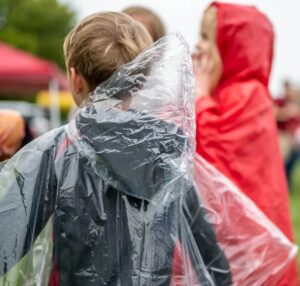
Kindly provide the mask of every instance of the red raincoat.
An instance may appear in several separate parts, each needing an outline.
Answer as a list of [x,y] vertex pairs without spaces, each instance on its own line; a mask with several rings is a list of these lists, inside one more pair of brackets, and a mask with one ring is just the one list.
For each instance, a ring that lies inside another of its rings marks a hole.
[[[219,85],[212,96],[199,98],[196,103],[197,145],[197,152],[216,167],[239,186],[241,190],[252,199],[263,212],[292,240],[292,233],[287,186],[283,168],[283,164],[279,149],[276,126],[272,108],[272,100],[268,90],[269,77],[272,63],[274,34],[272,26],[268,19],[254,7],[216,3],[212,3],[217,9],[217,43],[223,63],[223,73]],[[289,268],[279,285],[298,286],[296,263]]]

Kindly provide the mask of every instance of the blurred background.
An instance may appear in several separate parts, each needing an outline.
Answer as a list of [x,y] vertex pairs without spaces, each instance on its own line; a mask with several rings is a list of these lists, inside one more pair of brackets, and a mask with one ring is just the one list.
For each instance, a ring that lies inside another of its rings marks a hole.
[[[204,10],[210,2],[206,0],[190,0],[186,1],[178,0],[169,1],[153,0],[141,0],[137,1],[125,0],[90,0],[86,1],[78,0],[0,0],[0,109],[14,109],[21,112],[26,121],[26,130],[29,140],[36,137],[45,132],[66,122],[73,106],[73,100],[68,90],[68,86],[64,63],[62,47],[64,38],[77,21],[89,14],[99,11],[120,11],[131,5],[140,5],[151,9],[160,16],[168,32],[181,31],[193,51],[199,31],[200,20]],[[274,99],[274,111],[276,116],[279,132],[279,136],[289,184],[296,239],[300,243],[300,184],[300,74],[299,70],[300,60],[300,39],[298,35],[300,4],[299,0],[280,1],[268,0],[233,0],[229,2],[255,5],[263,11],[272,20],[276,33],[276,39],[275,58],[271,81],[271,92]]]

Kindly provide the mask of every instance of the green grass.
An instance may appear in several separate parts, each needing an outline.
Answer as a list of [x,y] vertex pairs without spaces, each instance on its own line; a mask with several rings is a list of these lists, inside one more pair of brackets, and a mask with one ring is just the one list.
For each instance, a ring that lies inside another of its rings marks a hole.
[[[294,170],[293,169],[292,186],[291,185],[292,190],[290,200],[293,220],[296,243],[300,249],[300,162],[298,162],[298,163]],[[298,264],[299,274],[300,272],[300,254],[298,251]]]

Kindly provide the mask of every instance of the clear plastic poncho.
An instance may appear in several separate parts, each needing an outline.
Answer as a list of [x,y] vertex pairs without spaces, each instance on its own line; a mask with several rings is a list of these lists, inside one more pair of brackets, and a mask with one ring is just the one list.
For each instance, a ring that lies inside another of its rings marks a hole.
[[194,149],[195,128],[194,121],[194,85],[190,56],[187,45],[180,35],[172,35],[163,39],[116,72],[111,78],[96,88],[85,105],[80,108],[68,125],[45,134],[22,149],[10,160],[0,167],[0,285],[86,285],[119,285],[126,286],[163,285],[184,286],[229,285],[262,285],[267,279],[275,284],[295,256],[296,249],[272,223],[231,183],[200,157],[195,158]]

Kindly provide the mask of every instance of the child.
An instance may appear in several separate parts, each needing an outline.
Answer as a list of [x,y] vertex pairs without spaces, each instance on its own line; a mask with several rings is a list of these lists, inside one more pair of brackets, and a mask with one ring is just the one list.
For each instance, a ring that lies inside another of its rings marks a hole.
[[285,169],[288,182],[288,185],[291,186],[293,169],[299,158],[299,148],[297,140],[297,136],[300,124],[300,109],[297,98],[298,93],[294,86],[288,81],[284,81],[284,92],[283,96],[278,98],[274,100],[274,105],[275,117],[277,122],[277,126],[280,140],[281,151],[283,155],[285,162]]
[[[3,167],[0,173],[0,264],[0,285],[8,285],[110,285],[231,285],[231,272],[226,258],[219,247],[213,230],[206,218],[204,209],[189,178],[185,159],[188,148],[187,135],[174,124],[155,117],[152,105],[160,108],[158,104],[175,98],[181,102],[178,106],[180,112],[186,110],[184,96],[191,97],[192,89],[189,55],[183,42],[177,38],[173,40],[171,58],[165,55],[169,43],[164,42],[151,48],[151,38],[143,26],[125,14],[107,12],[95,14],[86,18],[70,32],[65,41],[64,49],[69,82],[76,104],[82,107],[69,125],[49,132],[28,145]],[[175,252],[177,262],[181,252],[180,277],[176,276],[172,260]],[[170,69],[172,77],[165,79],[158,70]],[[169,80],[176,76],[177,84]],[[182,92],[183,81],[187,88]],[[156,64],[157,70],[151,74]],[[139,109],[135,100],[141,105]]]
[[20,147],[23,139],[25,135],[25,124],[24,120],[21,115],[17,112],[10,110],[1,110],[0,113],[0,162],[11,157]]
[[[287,188],[282,161],[279,150],[277,134],[272,107],[272,101],[268,88],[270,72],[272,64],[274,35],[272,25],[265,15],[258,11],[255,7],[226,4],[215,2],[207,10],[202,21],[201,32],[201,37],[197,45],[198,50],[194,55],[194,63],[197,86],[196,115],[197,132],[196,136],[198,153],[215,166],[235,183],[285,234],[292,241],[292,231]],[[298,285],[295,264],[277,285]]]
[[131,6],[121,11],[129,15],[144,25],[150,34],[154,43],[157,41],[165,35],[165,28],[159,16],[149,9],[139,6]]

